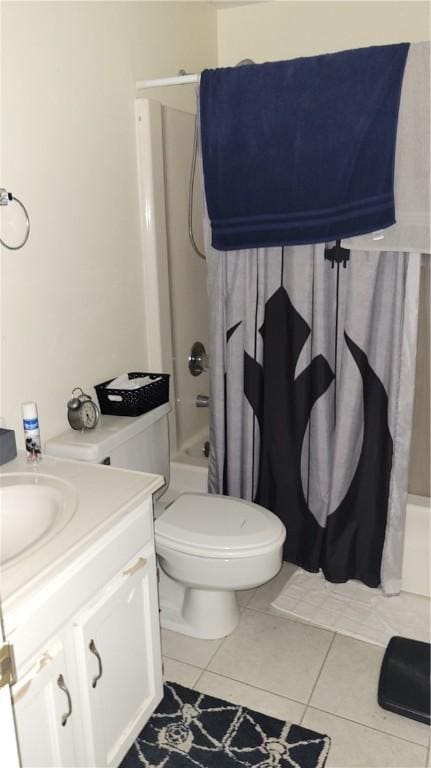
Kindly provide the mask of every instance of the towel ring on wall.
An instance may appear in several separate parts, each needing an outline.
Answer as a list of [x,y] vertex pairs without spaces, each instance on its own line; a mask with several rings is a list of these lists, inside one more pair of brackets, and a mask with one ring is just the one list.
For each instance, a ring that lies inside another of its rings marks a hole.
[[4,206],[9,204],[9,202],[14,201],[19,204],[23,211],[25,215],[26,222],[25,224],[26,228],[26,232],[23,241],[18,245],[13,246],[9,245],[0,237],[0,243],[5,247],[10,250],[17,250],[23,247],[26,243],[29,237],[30,231],[30,222],[28,213],[23,203],[11,193],[4,188],[0,188],[0,206]]

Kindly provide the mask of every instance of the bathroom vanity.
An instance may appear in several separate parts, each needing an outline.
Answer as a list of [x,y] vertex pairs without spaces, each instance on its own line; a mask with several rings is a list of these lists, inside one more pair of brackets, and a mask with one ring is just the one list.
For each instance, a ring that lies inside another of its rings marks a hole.
[[[15,550],[2,546],[1,590],[4,625],[7,640],[14,648],[17,676],[12,692],[22,766],[74,766],[118,766],[162,697],[162,681],[156,565],[153,532],[152,494],[163,485],[163,477],[71,461],[45,458],[41,464],[30,468],[21,457],[1,467],[0,481],[5,519],[9,506],[18,519],[39,495],[39,508],[49,512],[46,520],[34,501],[33,541],[27,539],[20,551],[20,540],[7,535]],[[12,506],[24,488],[29,503]],[[28,530],[24,519],[21,531]]]

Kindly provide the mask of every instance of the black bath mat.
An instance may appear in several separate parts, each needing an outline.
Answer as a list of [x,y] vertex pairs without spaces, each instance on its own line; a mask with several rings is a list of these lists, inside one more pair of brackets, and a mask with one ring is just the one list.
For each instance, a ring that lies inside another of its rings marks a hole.
[[290,768],[323,768],[331,742],[328,737],[303,728],[227,702],[173,683],[165,683],[164,698],[142,731],[124,759],[119,768]]

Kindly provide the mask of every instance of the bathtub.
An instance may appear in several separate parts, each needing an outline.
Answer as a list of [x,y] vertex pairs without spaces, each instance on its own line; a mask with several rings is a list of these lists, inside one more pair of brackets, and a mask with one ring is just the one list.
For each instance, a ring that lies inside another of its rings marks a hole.
[[188,458],[199,460],[195,463],[199,465],[207,465],[206,457],[204,453],[205,443],[209,441],[209,435],[208,426],[195,435],[188,441],[184,443],[174,458],[175,461],[188,463]]
[[[428,597],[431,596],[430,538],[431,530],[431,507],[429,498],[409,494],[406,515],[406,522],[402,574],[403,591]],[[166,495],[168,501],[172,500],[182,493],[186,492],[203,493],[207,492],[208,463],[202,455],[196,457],[185,451],[181,451],[171,463],[171,480],[169,490]]]

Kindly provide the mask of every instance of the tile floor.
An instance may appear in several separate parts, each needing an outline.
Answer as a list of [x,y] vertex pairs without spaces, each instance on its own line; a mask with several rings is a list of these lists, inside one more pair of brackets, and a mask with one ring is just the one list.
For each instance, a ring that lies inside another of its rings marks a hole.
[[384,649],[280,615],[270,604],[295,569],[285,563],[277,577],[259,589],[239,594],[242,615],[239,625],[228,638],[208,641],[191,638],[166,630],[162,631],[165,678],[204,692],[329,735],[332,741],[326,768],[424,768],[431,766],[428,727],[381,709],[377,703],[377,682]]

